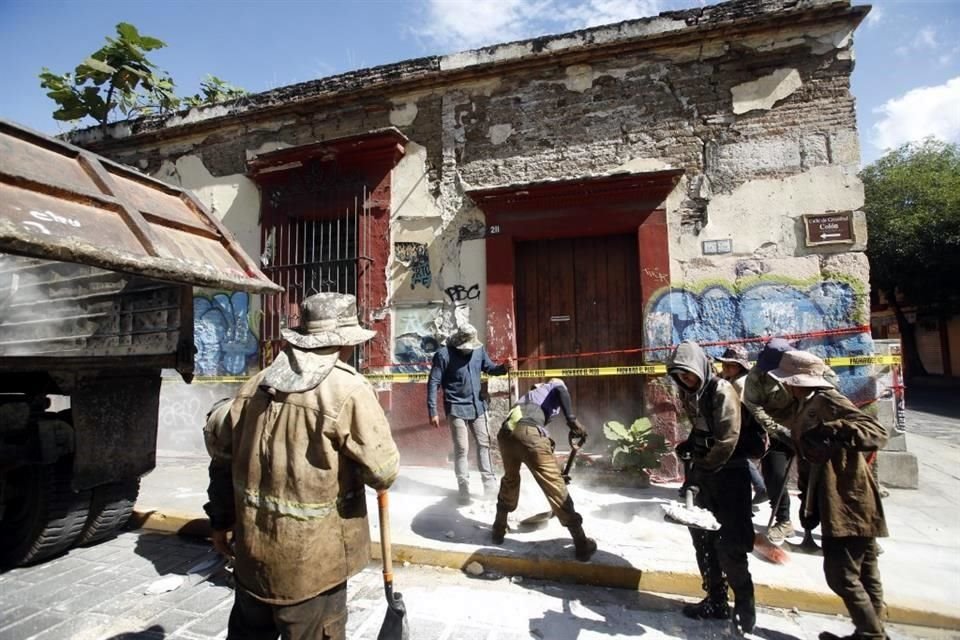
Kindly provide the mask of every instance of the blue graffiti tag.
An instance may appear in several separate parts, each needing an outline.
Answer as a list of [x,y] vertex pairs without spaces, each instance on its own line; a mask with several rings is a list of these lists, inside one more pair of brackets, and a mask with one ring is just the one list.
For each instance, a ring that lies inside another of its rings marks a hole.
[[257,337],[249,327],[249,295],[245,292],[235,292],[231,294],[217,293],[210,298],[203,296],[194,296],[194,315],[195,371],[197,375],[242,375],[247,373],[249,366],[255,363],[258,346]]
[[[651,300],[645,319],[647,346],[668,348],[651,353],[653,360],[664,360],[670,348],[684,340],[711,342],[742,338],[783,336],[857,327],[862,297],[848,282],[828,280],[809,286],[794,285],[776,281],[763,281],[741,288],[731,288],[718,284],[696,290],[670,287]],[[807,350],[823,358],[874,353],[872,339],[868,331],[832,336],[811,337],[797,341],[797,348]],[[869,396],[871,387],[869,367],[845,367],[840,370],[841,391],[853,397]],[[762,340],[745,345],[753,359],[762,347]],[[706,347],[711,356],[721,356],[724,346]]]

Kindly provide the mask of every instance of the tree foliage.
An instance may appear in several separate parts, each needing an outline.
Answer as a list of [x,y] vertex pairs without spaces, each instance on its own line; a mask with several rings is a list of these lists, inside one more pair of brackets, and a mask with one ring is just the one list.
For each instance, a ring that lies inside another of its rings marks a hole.
[[214,76],[208,76],[201,84],[201,93],[183,100],[176,95],[174,81],[167,72],[161,71],[147,57],[148,53],[165,47],[166,43],[156,38],[141,34],[134,25],[121,22],[116,27],[117,38],[106,36],[107,44],[89,56],[71,72],[57,74],[44,67],[39,75],[41,87],[48,90],[47,95],[59,105],[52,115],[58,121],[74,121],[89,117],[105,127],[114,113],[118,112],[129,118],[145,115],[161,114],[176,110],[182,102],[192,107],[236,98],[246,93],[243,89],[237,88]]
[[870,259],[872,284],[894,302],[898,291],[908,303],[930,307],[946,312],[958,301],[960,265],[960,147],[928,138],[921,143],[910,143],[890,152],[864,169],[861,175],[865,190],[865,209],[870,236],[867,254]]

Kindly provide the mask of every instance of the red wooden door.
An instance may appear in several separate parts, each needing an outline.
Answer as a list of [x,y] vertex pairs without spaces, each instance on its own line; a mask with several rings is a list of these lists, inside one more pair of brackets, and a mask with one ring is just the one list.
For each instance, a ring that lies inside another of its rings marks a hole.
[[[642,340],[642,309],[639,284],[637,242],[635,234],[613,236],[521,242],[516,245],[516,281],[517,343],[521,369],[578,368],[638,364],[640,354],[582,355],[596,352],[638,348]],[[566,381],[574,403],[574,410],[595,437],[590,439],[596,444],[602,443],[601,426],[604,421],[614,419],[629,423],[643,414],[642,379],[634,376],[609,376],[605,377],[567,377]],[[539,379],[521,379],[521,394]],[[542,359],[542,356],[566,355],[562,358]]]

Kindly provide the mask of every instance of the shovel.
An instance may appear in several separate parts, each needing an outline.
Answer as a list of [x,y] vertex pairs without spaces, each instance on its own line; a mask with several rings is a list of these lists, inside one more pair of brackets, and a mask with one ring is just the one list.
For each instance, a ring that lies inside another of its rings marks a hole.
[[[570,443],[571,450],[564,467],[561,476],[566,484],[570,484],[572,480],[570,474],[575,459],[578,452],[586,442],[586,435],[575,438],[571,432],[568,442]],[[518,524],[521,527],[528,527],[540,524],[548,521],[556,514],[550,509],[549,511],[542,512],[521,520]]]
[[401,594],[393,591],[393,580],[388,498],[388,493],[386,489],[377,491],[378,510],[379,514],[381,551],[383,566],[384,588],[388,607],[377,640],[409,640],[410,637],[405,605]]
[[664,512],[666,520],[688,527],[710,531],[717,531],[721,526],[711,511],[695,506],[694,502],[696,494],[701,490],[696,486],[688,486],[685,491],[685,505],[675,501],[660,505]]

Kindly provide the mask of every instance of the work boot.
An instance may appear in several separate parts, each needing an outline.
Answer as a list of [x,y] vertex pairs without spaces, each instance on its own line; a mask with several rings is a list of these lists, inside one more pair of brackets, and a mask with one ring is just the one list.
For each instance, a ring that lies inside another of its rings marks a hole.
[[756,623],[755,601],[753,596],[742,598],[736,598],[733,610],[733,623],[735,631],[741,634],[747,634],[752,633]]
[[859,636],[855,633],[850,635],[844,636],[840,636],[836,634],[826,631],[819,633],[818,638],[820,640],[858,640]]
[[484,500],[495,500],[498,498],[499,490],[499,485],[495,482],[493,482],[484,484]]
[[577,560],[584,562],[589,561],[590,559],[597,550],[597,543],[593,539],[586,537],[580,522],[576,524],[572,524],[567,527],[571,534],[575,545],[575,556]]
[[467,484],[460,484],[458,488],[458,504],[463,506],[472,504],[472,498],[470,494],[469,485]]
[[769,501],[769,496],[765,488],[756,493],[752,501],[752,505],[761,505]]
[[775,545],[781,545],[787,537],[792,537],[795,532],[791,520],[776,522],[767,532],[767,537],[770,542]]
[[492,542],[498,545],[504,542],[507,526],[508,511],[504,508],[498,505],[496,517],[492,527]]
[[682,609],[682,614],[687,617],[698,620],[705,619],[726,619],[730,617],[730,607],[726,600],[716,600],[708,596],[698,603],[684,605]]

